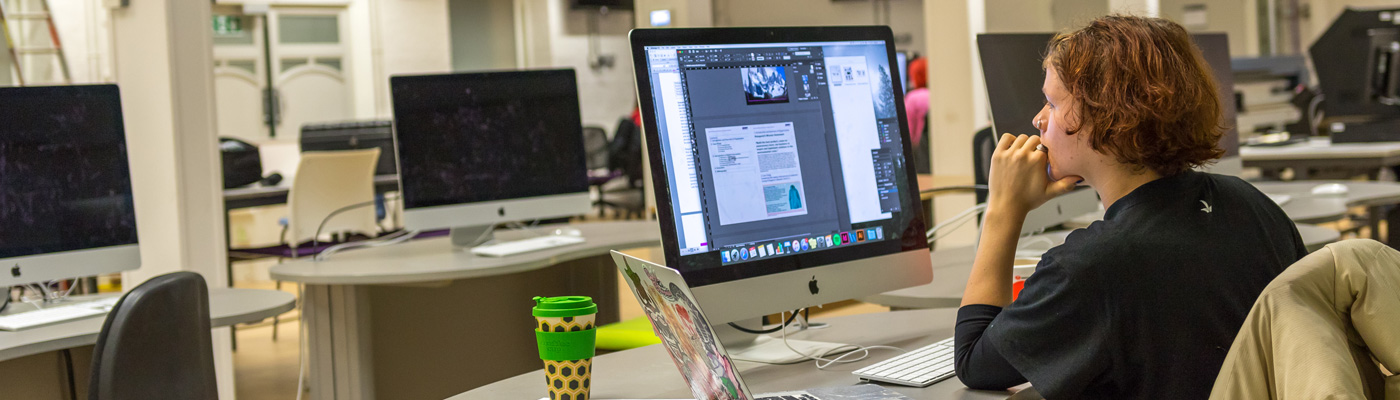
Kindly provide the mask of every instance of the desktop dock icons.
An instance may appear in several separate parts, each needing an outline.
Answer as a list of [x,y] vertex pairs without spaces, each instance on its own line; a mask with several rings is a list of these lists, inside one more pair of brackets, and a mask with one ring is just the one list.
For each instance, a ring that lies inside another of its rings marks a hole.
[[749,258],[749,251],[751,251],[747,248],[744,248],[739,250],[740,258],[743,260],[748,260]]

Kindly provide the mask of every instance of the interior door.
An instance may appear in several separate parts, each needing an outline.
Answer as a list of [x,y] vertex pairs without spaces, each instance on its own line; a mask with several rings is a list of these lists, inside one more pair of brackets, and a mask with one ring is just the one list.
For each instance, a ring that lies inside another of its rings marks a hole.
[[255,143],[260,143],[269,139],[269,129],[264,113],[264,91],[267,87],[266,78],[262,18],[240,14],[234,7],[216,7],[214,11],[214,74],[217,133],[220,137],[232,137]]
[[276,139],[296,141],[304,124],[342,121],[351,119],[353,114],[347,58],[348,52],[348,32],[345,26],[345,9],[340,7],[290,8],[272,8],[269,16],[274,88],[276,93],[279,117],[275,127]]

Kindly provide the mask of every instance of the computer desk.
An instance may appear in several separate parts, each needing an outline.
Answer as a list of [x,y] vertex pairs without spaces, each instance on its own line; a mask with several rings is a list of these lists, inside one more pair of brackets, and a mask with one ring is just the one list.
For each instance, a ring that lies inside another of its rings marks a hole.
[[[311,399],[337,399],[382,398],[441,398],[541,367],[538,360],[518,355],[538,353],[533,335],[529,333],[535,324],[530,312],[532,296],[587,295],[600,305],[598,324],[618,322],[618,275],[609,250],[660,246],[660,230],[655,221],[574,223],[586,243],[502,258],[478,257],[452,245],[447,237],[337,253],[324,262],[305,259],[273,266],[269,273],[277,280],[306,284],[302,318],[308,328]],[[521,232],[499,231],[496,237],[506,240],[522,236]],[[538,227],[546,231],[564,225]]]
[[[816,319],[831,324],[827,327],[790,334],[790,338],[868,345],[886,345],[911,350],[952,336],[956,317],[956,309],[938,309],[885,312]],[[653,345],[595,357],[594,362],[590,398],[605,399],[694,398],[663,346]],[[823,370],[817,369],[811,361],[788,365],[772,365],[735,361],[741,377],[754,395],[765,393],[820,387],[854,385],[861,381],[850,372],[860,368],[895,356],[897,352],[886,350],[875,350],[872,357],[855,363],[834,365]],[[530,372],[474,389],[448,399],[453,400],[538,399],[547,397],[542,370],[536,368]],[[981,391],[968,389],[955,377],[924,388],[918,388],[890,385],[881,385],[915,399],[1005,399],[1012,394],[1006,391]],[[512,355],[539,364],[537,354],[529,352]]]
[[[1400,227],[1400,207],[1394,207],[1400,200],[1400,183],[1390,182],[1358,181],[1294,181],[1290,182],[1264,182],[1254,183],[1265,194],[1293,196],[1281,206],[1287,211],[1294,206],[1294,201],[1311,202],[1326,202],[1341,204],[1345,207],[1366,207],[1371,235],[1373,239],[1384,242],[1394,248],[1400,248],[1400,235],[1389,234],[1384,238],[1380,235],[1379,222],[1384,218],[1390,227]],[[1311,189],[1317,185],[1335,183],[1346,185],[1349,191],[1344,195],[1311,195]]]
[[1240,154],[1244,167],[1256,167],[1265,171],[1267,175],[1276,176],[1277,171],[1287,168],[1293,168],[1295,172],[1295,179],[1309,179],[1309,168],[1343,168],[1366,172],[1374,178],[1376,172],[1383,168],[1400,166],[1400,142],[1345,143],[1335,144],[1331,143],[1330,138],[1311,138],[1306,142],[1281,146],[1245,146],[1240,148]]
[[[94,345],[106,319],[104,315],[17,331],[0,331],[0,384],[8,394],[25,393],[24,388],[45,385],[59,386],[63,382],[7,382],[5,371],[21,371],[35,368],[33,359],[18,360],[32,355]],[[211,327],[220,327],[259,321],[292,310],[295,306],[295,295],[281,291],[252,289],[209,288]],[[88,296],[74,296],[75,301],[95,300],[116,296],[118,294],[101,294]],[[12,304],[11,308],[30,306],[19,303]],[[75,365],[75,368],[89,368],[85,365]]]
[[[960,305],[966,284],[970,276],[975,256],[975,249],[970,246],[931,251],[934,274],[933,281],[928,284],[865,297],[861,301],[882,305],[898,309],[955,308]],[[1340,233],[1331,229],[1298,223],[1298,228],[1308,251],[1314,251],[1340,239]],[[1023,238],[1021,243],[1026,243],[1043,238],[1049,239],[1055,246],[1063,243],[1070,231],[1058,231]],[[1046,248],[1043,246],[1028,246],[1027,247]]]

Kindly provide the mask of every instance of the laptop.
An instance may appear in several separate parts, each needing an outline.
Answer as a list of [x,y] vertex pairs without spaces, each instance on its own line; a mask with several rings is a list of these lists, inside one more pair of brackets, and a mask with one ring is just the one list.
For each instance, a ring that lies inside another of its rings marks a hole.
[[840,400],[849,399],[872,400],[901,400],[909,398],[879,386],[870,384],[809,389],[797,391],[752,395],[739,374],[738,370],[711,328],[708,319],[694,299],[694,295],[678,271],[616,251],[611,251],[615,263],[642,307],[656,334],[661,340],[697,400]]

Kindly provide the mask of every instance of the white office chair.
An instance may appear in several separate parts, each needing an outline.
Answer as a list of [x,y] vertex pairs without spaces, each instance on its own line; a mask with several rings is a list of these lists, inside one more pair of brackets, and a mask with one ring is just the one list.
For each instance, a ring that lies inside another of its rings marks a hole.
[[[315,255],[334,243],[330,235],[358,233],[373,237],[379,233],[374,205],[374,177],[380,150],[376,148],[363,150],[322,151],[302,153],[288,196],[288,219],[281,236],[281,243],[276,246],[253,249],[232,249],[229,253],[238,253],[240,258],[276,257],[280,260]],[[279,316],[274,316],[273,341],[277,339]],[[323,245],[302,247],[307,241],[320,240]],[[277,281],[277,288],[281,290],[281,282]]]
[[[379,232],[374,206],[374,175],[380,151],[375,149],[316,152],[303,152],[288,198],[289,219],[282,240],[295,250],[303,242],[315,239],[319,229],[322,236],[332,233],[362,233],[371,236]],[[338,211],[333,218],[326,219]]]

